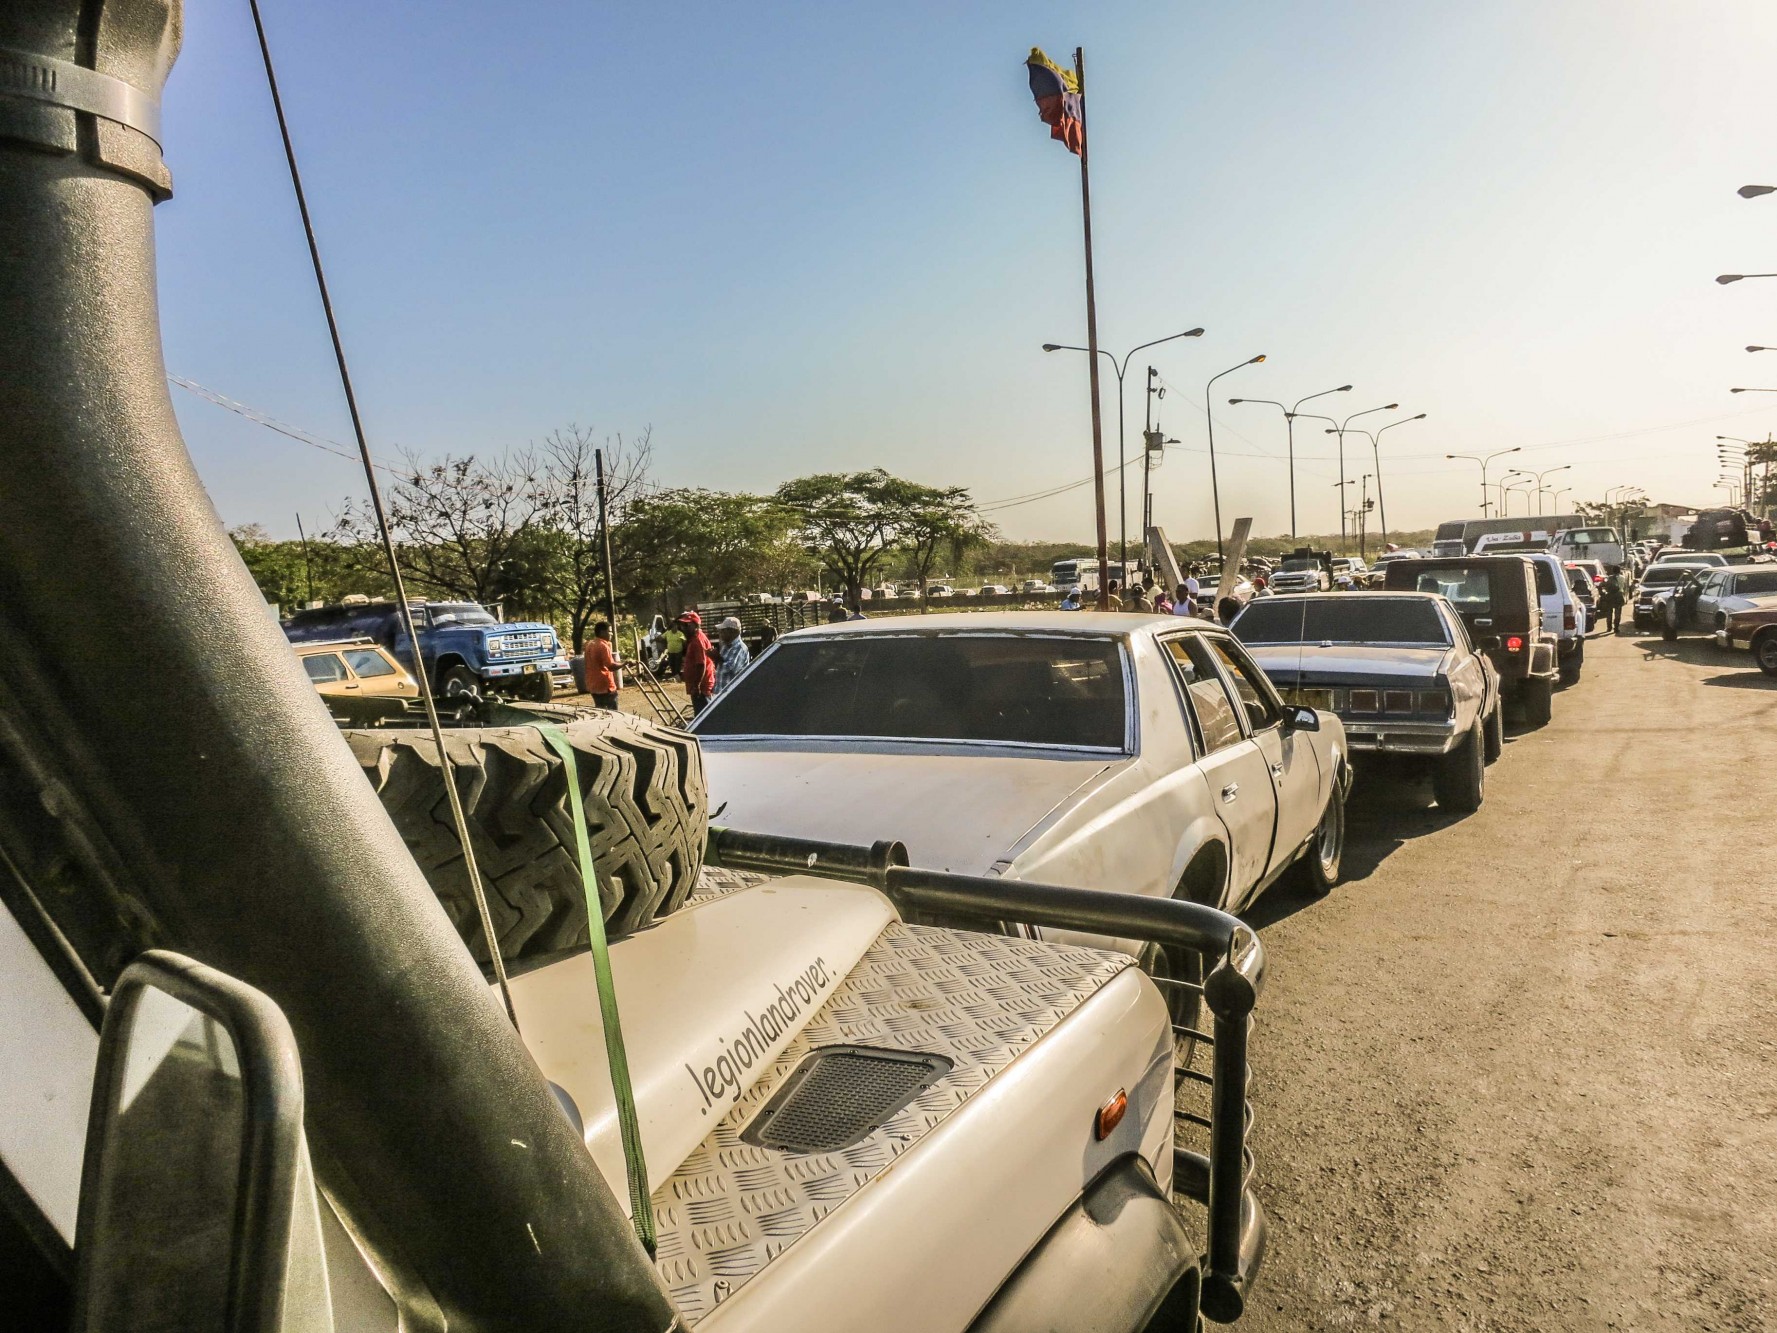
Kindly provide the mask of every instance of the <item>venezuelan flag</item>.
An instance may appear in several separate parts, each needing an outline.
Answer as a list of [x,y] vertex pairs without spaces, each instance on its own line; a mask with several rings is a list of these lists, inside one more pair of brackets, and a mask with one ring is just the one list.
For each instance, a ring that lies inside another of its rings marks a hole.
[[1051,138],[1064,143],[1076,156],[1083,154],[1084,134],[1082,91],[1075,73],[1057,65],[1039,48],[1033,47],[1027,61],[1030,89],[1037,103],[1040,119],[1051,128]]

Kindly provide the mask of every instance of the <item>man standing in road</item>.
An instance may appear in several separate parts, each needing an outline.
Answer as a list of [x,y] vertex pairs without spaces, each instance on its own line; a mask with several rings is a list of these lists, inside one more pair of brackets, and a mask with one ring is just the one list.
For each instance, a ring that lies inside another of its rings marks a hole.
[[686,639],[683,661],[682,676],[690,699],[693,715],[699,714],[708,703],[715,689],[715,665],[710,656],[711,644],[701,628],[701,618],[696,611],[686,611],[677,619]]
[[618,682],[615,672],[625,665],[614,656],[611,641],[611,628],[608,622],[600,621],[593,626],[593,638],[585,644],[584,673],[587,693],[591,695],[596,707],[614,711],[618,709]]
[[1614,634],[1620,633],[1621,612],[1626,600],[1626,586],[1620,566],[1612,565],[1608,567],[1607,576],[1599,596],[1599,611],[1610,632]]
[[675,622],[664,631],[664,642],[666,654],[666,671],[669,676],[678,676],[682,672],[684,655],[687,636],[682,625]]
[[715,675],[714,692],[718,694],[727,689],[750,665],[751,655],[742,635],[742,626],[738,618],[731,616],[721,621],[718,627],[718,636],[721,642],[720,655]]

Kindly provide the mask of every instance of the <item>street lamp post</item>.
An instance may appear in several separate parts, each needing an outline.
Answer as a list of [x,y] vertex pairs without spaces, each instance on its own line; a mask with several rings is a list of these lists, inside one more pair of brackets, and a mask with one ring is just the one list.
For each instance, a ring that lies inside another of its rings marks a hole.
[[1715,280],[1718,284],[1726,285],[1751,278],[1770,278],[1777,277],[1777,273],[1761,273],[1757,274],[1724,274],[1717,276]]
[[1373,451],[1373,459],[1377,484],[1377,504],[1381,534],[1379,539],[1386,546],[1388,529],[1386,518],[1385,494],[1379,455],[1379,438],[1382,433],[1397,426],[1424,419],[1427,414],[1422,412],[1412,417],[1389,423],[1379,428],[1373,433],[1369,433]]
[[1572,490],[1572,487],[1562,487],[1554,491],[1551,503],[1551,507],[1557,515],[1560,511],[1560,501],[1562,496]]
[[1483,509],[1483,517],[1489,513],[1489,502],[1487,492],[1487,468],[1493,459],[1521,451],[1522,446],[1516,446],[1511,448],[1494,452],[1484,456],[1446,454],[1445,459],[1450,460],[1475,461],[1480,465]]
[[[1110,359],[1118,380],[1118,486],[1119,492],[1120,560],[1123,566],[1123,577],[1127,580],[1127,537],[1124,381],[1129,359],[1138,351],[1180,338],[1202,336],[1204,329],[1199,327],[1139,345],[1129,350],[1120,360],[1108,350],[1100,348],[1098,353]],[[1072,350],[1087,352],[1091,349],[1070,345],[1047,343],[1042,345],[1043,351]]]
[[1217,380],[1246,366],[1262,363],[1266,360],[1265,354],[1259,354],[1211,377],[1205,388],[1205,406],[1212,479],[1212,491],[1217,539],[1218,557],[1225,562],[1222,526],[1219,507],[1219,489],[1213,433],[1213,416],[1210,391]]
[[[1340,480],[1345,480],[1345,465],[1343,447],[1343,437],[1351,420],[1377,412],[1395,410],[1399,407],[1399,403],[1390,403],[1385,405],[1351,414],[1334,429],[1326,432],[1338,435],[1338,456]],[[1344,546],[1347,540],[1347,532],[1343,505],[1341,511],[1341,545]]]
[[1537,505],[1536,512],[1539,516],[1544,512],[1542,506],[1542,497],[1546,490],[1543,481],[1544,477],[1566,470],[1570,470],[1573,465],[1569,464],[1543,470],[1534,474],[1525,473],[1528,475],[1534,475],[1536,479],[1536,489]]
[[1502,501],[1502,516],[1509,516],[1509,494],[1522,490],[1526,496],[1528,517],[1530,506],[1530,489],[1534,483],[1533,474],[1524,474],[1524,480],[1500,485]]
[[[1286,422],[1286,432],[1288,440],[1288,466],[1292,537],[1299,531],[1296,504],[1293,439],[1293,423],[1302,404],[1315,398],[1331,394],[1350,391],[1353,386],[1349,384],[1310,395],[1296,401],[1293,407],[1286,407],[1280,401],[1237,398],[1228,399],[1229,404],[1255,403],[1278,406],[1283,412]],[[1332,418],[1317,418],[1331,421]]]

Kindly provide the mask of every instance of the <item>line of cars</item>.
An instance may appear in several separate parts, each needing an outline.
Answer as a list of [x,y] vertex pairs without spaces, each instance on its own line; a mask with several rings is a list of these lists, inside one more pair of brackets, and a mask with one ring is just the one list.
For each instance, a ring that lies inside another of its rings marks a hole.
[[1753,661],[1766,675],[1777,676],[1777,562],[1758,549],[1702,552],[1673,548],[1658,553],[1640,576],[1634,596],[1633,623],[1638,630],[1659,630],[1664,640],[1673,641],[1689,633],[1708,637],[1721,648],[1750,651]]

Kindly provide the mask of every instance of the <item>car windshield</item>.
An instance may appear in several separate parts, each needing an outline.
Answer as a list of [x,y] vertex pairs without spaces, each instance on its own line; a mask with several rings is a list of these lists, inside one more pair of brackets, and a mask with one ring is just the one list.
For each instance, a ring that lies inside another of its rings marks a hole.
[[458,604],[435,604],[428,606],[427,613],[434,626],[470,625],[490,625],[500,623],[493,615],[480,605],[472,603]]
[[1677,564],[1666,564],[1650,567],[1642,577],[1643,586],[1664,586],[1674,584],[1687,574],[1694,572],[1697,567]]
[[1281,565],[1281,571],[1286,572],[1300,572],[1311,571],[1319,568],[1318,561],[1306,558],[1285,558]]
[[694,730],[704,736],[749,735],[947,740],[1124,749],[1127,692],[1117,641],[1079,636],[1025,637],[954,634],[852,634],[785,640],[759,660],[694,723]]
[[1434,604],[1423,599],[1345,595],[1334,598],[1283,598],[1252,602],[1233,624],[1233,633],[1244,642],[1254,645],[1310,643],[1373,644],[1401,644],[1425,646],[1448,646],[1448,629]]

